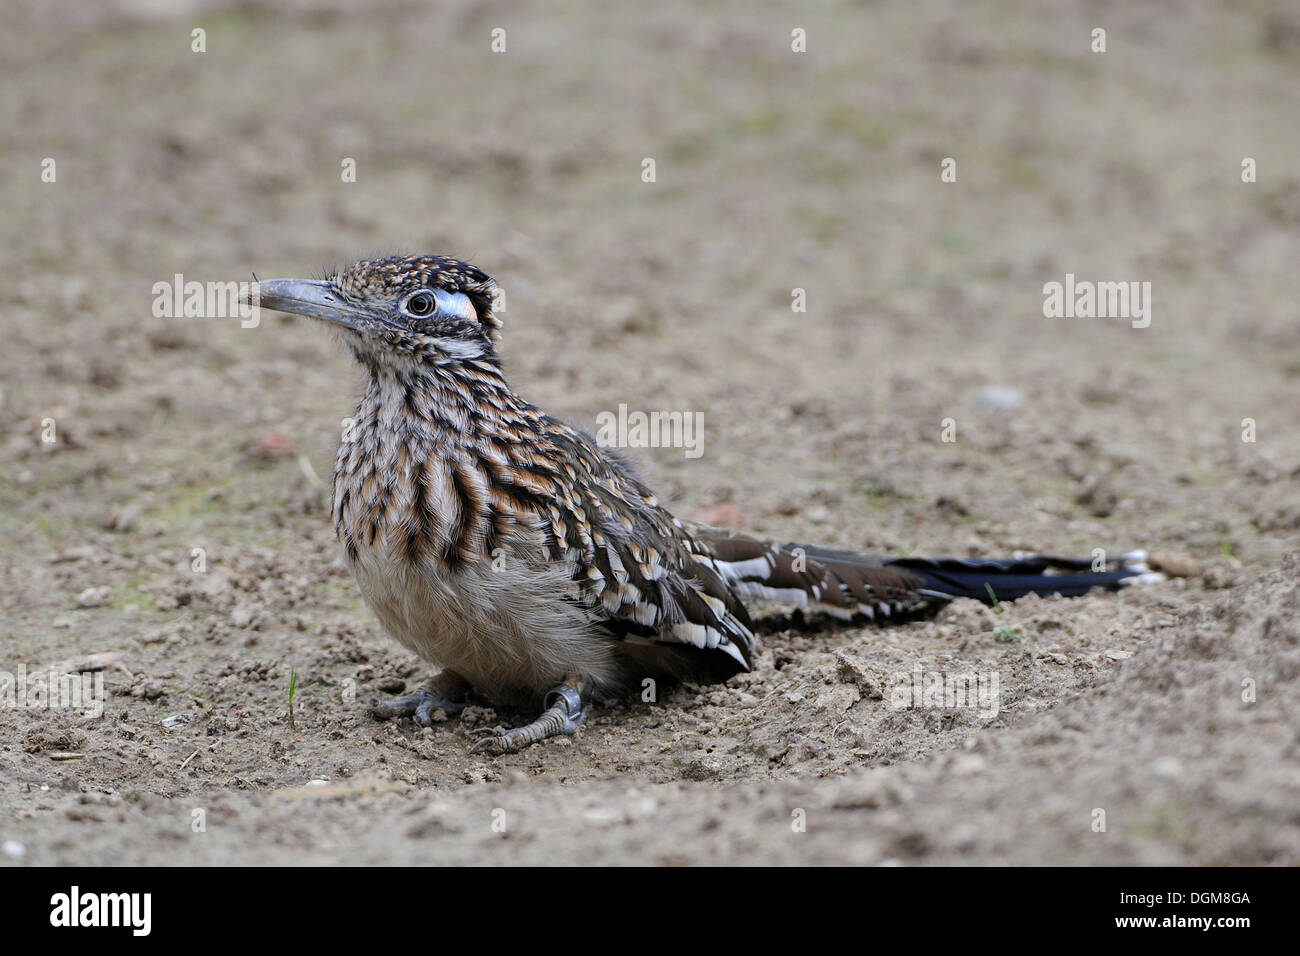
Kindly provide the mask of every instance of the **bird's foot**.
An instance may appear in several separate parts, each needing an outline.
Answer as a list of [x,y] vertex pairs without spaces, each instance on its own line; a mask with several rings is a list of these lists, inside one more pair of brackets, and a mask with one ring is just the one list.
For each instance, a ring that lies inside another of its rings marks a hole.
[[378,701],[373,703],[370,711],[372,716],[381,720],[409,717],[420,727],[432,727],[434,711],[441,710],[449,717],[458,715],[465,709],[466,703],[428,689],[423,689],[411,696],[390,701]]
[[584,722],[589,712],[589,704],[584,701],[580,691],[567,682],[552,689],[546,696],[546,710],[535,720],[525,726],[511,729],[494,728],[478,739],[469,750],[474,753],[487,753],[497,755],[516,752],[535,742],[559,735],[572,735]]

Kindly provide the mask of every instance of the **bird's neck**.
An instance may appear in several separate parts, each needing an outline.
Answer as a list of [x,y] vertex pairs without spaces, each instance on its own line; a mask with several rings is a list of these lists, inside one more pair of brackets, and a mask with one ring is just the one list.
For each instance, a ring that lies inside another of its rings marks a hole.
[[471,363],[403,369],[372,367],[369,382],[341,444],[335,464],[333,512],[335,527],[351,559],[380,541],[402,553],[422,553],[426,544],[441,554],[474,553],[473,542],[485,533],[492,506],[489,471],[527,458],[543,433],[545,416],[510,390],[497,363],[478,359]]
[[498,361],[485,359],[447,364],[413,364],[409,366],[370,366],[368,383],[357,410],[356,423],[359,428],[396,433],[404,438],[465,443],[497,432],[503,415],[509,416],[528,405],[508,386]]
[[443,365],[371,366],[367,386],[345,433],[336,460],[336,480],[358,481],[369,475],[381,483],[390,481],[393,474],[411,468],[434,468],[448,473],[466,462],[476,462],[487,456],[497,460],[513,460],[526,455],[543,429],[546,416],[511,390],[496,360],[479,359],[469,362]]

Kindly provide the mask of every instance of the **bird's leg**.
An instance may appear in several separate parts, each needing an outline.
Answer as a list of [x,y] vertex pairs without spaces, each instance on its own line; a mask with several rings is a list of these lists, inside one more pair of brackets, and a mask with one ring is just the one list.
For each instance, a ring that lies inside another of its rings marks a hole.
[[466,705],[465,697],[471,687],[467,681],[454,671],[444,670],[428,681],[425,686],[411,696],[390,701],[378,701],[371,704],[372,717],[382,720],[408,716],[419,726],[428,727],[433,724],[432,715],[434,711],[441,710],[450,717],[462,712]]
[[590,705],[584,695],[585,680],[579,675],[572,675],[548,692],[545,699],[546,710],[535,720],[525,726],[511,729],[495,728],[475,742],[469,751],[496,754],[514,753],[535,742],[559,735],[573,735],[587,717]]

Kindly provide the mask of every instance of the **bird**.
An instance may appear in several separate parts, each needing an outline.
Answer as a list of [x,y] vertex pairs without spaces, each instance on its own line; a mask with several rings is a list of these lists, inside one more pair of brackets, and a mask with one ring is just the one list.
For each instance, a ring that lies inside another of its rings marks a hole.
[[540,715],[525,725],[481,730],[470,751],[499,756],[580,728],[595,701],[616,699],[661,682],[721,683],[751,668],[756,651],[755,627],[746,602],[771,601],[853,623],[927,614],[960,597],[998,603],[1030,594],[1082,595],[1095,587],[1114,589],[1155,578],[1140,550],[1100,560],[1028,555],[1002,559],[873,556],[811,545],[778,543],[676,517],[621,453],[526,401],[507,383],[500,351],[503,324],[497,280],[468,262],[442,255],[369,257],[315,279],[267,279],[253,285],[252,304],[326,323],[366,374],[366,385],[336,455],[332,493],[332,524],[360,593],[386,632],[432,667],[434,675],[411,696],[374,702],[370,712],[379,719],[410,718],[420,726],[460,714],[473,699]]

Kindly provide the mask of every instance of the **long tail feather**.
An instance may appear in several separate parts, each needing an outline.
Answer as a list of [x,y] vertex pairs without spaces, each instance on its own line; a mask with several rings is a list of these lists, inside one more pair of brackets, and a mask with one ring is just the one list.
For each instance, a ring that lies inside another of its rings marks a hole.
[[1131,552],[1095,571],[1091,560],[1043,556],[1031,556],[1009,559],[925,559],[917,558],[885,559],[886,567],[905,568],[924,579],[924,589],[949,598],[972,598],[986,602],[1012,600],[1031,594],[1073,597],[1084,595],[1094,588],[1116,589],[1135,583],[1160,579],[1145,564],[1145,552]]
[[1162,578],[1148,569],[1144,552],[1132,552],[1107,561],[1095,571],[1093,560],[1034,555],[1006,559],[890,558],[791,543],[779,545],[710,528],[694,528],[696,535],[708,543],[720,571],[742,597],[759,598],[824,612],[845,620],[860,617],[875,618],[928,610],[957,598],[972,598],[986,602],[1013,600],[1028,594],[1080,596],[1097,587],[1112,589]]

